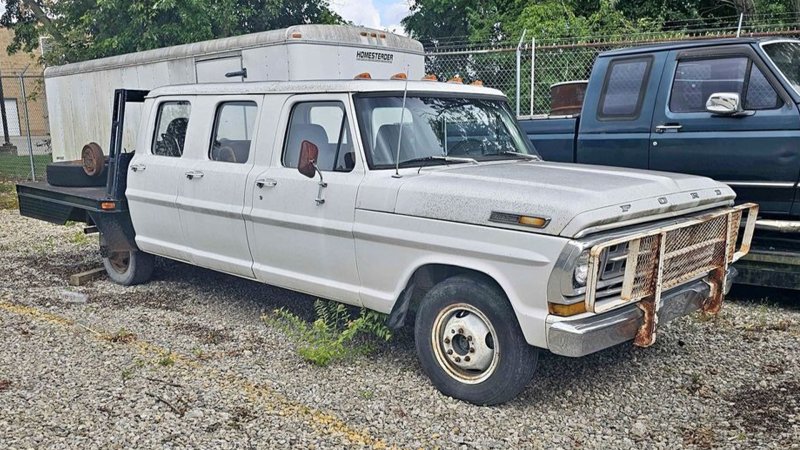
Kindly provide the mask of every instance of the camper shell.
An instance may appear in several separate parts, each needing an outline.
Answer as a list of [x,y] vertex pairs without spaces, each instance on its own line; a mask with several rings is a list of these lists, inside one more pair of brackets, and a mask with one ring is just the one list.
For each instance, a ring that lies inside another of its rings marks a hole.
[[[131,89],[151,90],[162,86],[201,83],[268,81],[299,81],[349,79],[362,72],[369,72],[373,77],[386,79],[399,72],[406,73],[412,80],[424,76],[424,56],[422,44],[412,39],[383,31],[360,27],[333,25],[297,25],[289,28],[164,48],[48,68],[44,73],[54,161],[79,159],[82,147],[89,142],[109,143],[110,135],[106,120],[112,114],[114,91],[121,86]],[[122,147],[133,151],[139,115],[138,105],[130,105],[129,119],[124,125]]]

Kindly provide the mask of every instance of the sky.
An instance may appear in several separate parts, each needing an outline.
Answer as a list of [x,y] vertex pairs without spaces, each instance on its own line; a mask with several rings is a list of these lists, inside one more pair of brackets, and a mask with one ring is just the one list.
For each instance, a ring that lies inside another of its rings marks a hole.
[[346,20],[351,21],[356,25],[361,25],[373,28],[383,29],[400,34],[406,34],[400,22],[409,12],[409,4],[410,0],[329,0],[331,9],[338,13]]

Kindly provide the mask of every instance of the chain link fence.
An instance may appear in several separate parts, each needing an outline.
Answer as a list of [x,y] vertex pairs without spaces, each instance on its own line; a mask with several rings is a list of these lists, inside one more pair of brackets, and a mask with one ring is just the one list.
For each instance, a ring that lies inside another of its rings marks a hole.
[[595,60],[600,52],[627,47],[673,41],[735,37],[740,30],[741,37],[800,37],[800,22],[775,21],[773,17],[744,17],[742,29],[738,30],[738,24],[710,29],[695,29],[614,36],[599,36],[590,38],[546,39],[533,38],[529,36],[492,44],[441,42],[426,47],[426,70],[444,80],[458,75],[467,83],[480,79],[487,86],[501,90],[507,95],[518,116],[550,114],[551,108],[551,88],[554,84],[588,79]]
[[51,161],[51,150],[47,108],[43,76],[15,75],[4,73],[0,78],[5,116],[6,127],[0,126],[0,181],[17,181],[43,179],[46,165]]

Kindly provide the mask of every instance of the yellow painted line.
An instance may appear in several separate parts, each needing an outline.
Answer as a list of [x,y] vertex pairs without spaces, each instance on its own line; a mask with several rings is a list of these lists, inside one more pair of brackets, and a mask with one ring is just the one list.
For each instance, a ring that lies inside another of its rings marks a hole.
[[[192,358],[178,354],[163,347],[138,339],[120,344],[127,345],[137,349],[142,354],[160,357],[171,356],[176,363],[194,369],[195,373],[203,375],[216,381],[219,386],[242,390],[254,404],[258,404],[280,416],[294,417],[306,419],[317,432],[334,436],[341,436],[352,444],[371,447],[377,449],[387,449],[387,444],[381,439],[374,438],[366,432],[357,430],[351,427],[335,415],[318,410],[303,403],[292,400],[268,386],[254,383],[239,375],[225,374],[215,369],[201,365]],[[113,337],[113,333],[90,329],[73,320],[40,310],[36,308],[0,299],[0,310],[66,328],[76,326],[107,342]]]

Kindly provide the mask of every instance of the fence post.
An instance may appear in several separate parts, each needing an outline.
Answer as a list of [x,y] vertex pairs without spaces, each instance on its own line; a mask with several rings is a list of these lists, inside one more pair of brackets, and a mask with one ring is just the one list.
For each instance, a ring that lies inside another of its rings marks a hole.
[[535,37],[533,37],[531,41],[531,64],[530,87],[530,110],[529,112],[530,116],[533,116],[534,106],[535,76]]
[[28,149],[31,171],[32,181],[36,182],[35,166],[33,154],[33,149],[31,133],[29,111],[24,76],[30,66],[30,63],[22,72],[20,75],[21,94],[22,93],[26,124],[26,130],[28,145]]
[[516,49],[516,115],[519,116],[520,114],[520,102],[521,64],[521,52],[522,44],[526,34],[527,29],[525,29],[519,41],[518,45]]

